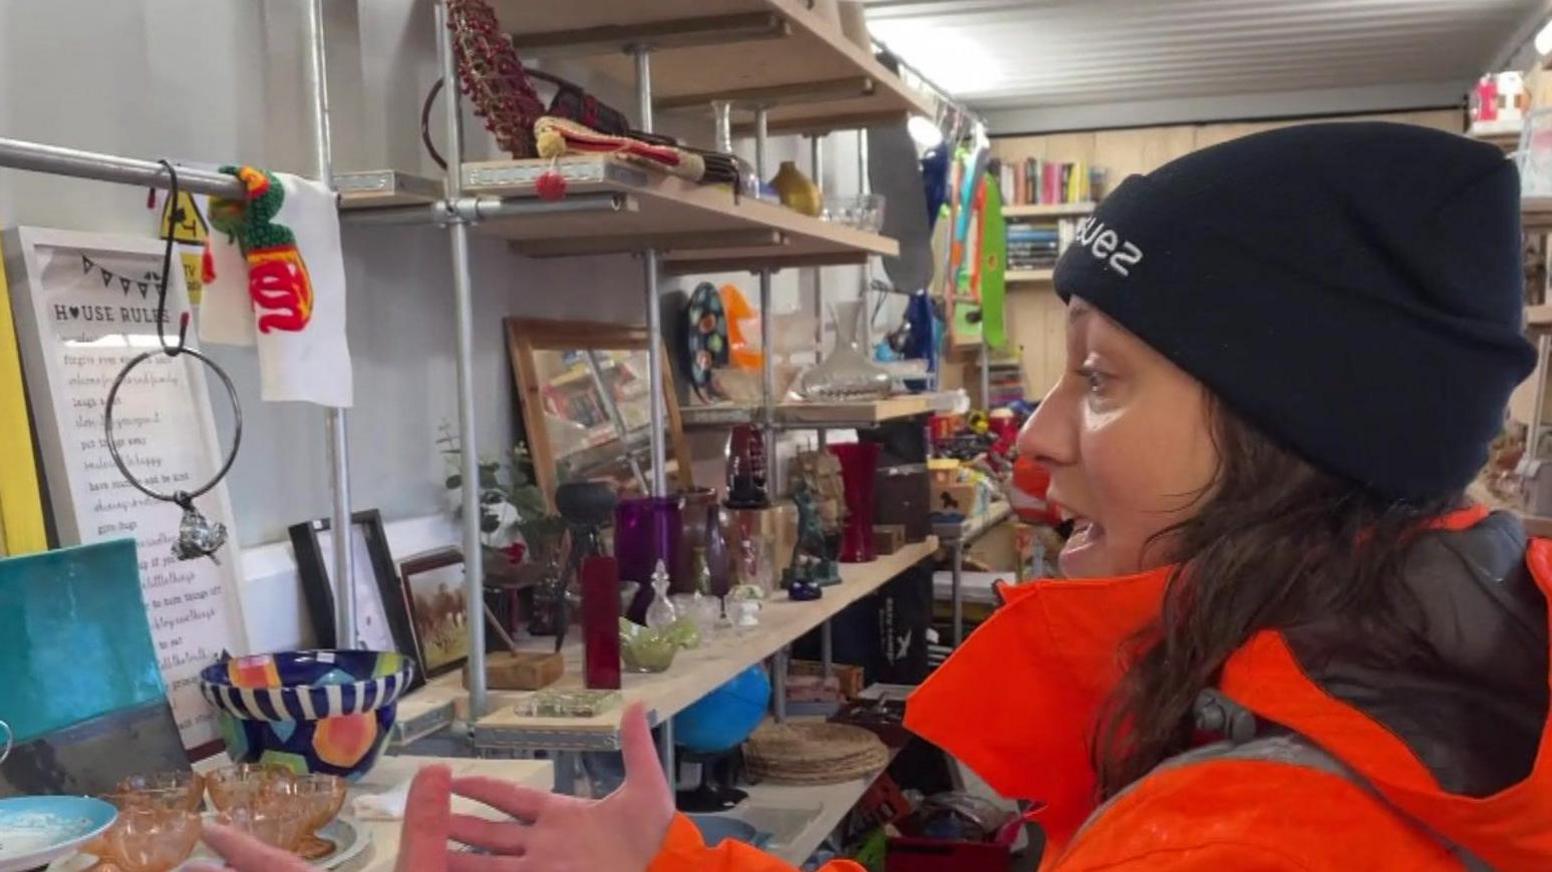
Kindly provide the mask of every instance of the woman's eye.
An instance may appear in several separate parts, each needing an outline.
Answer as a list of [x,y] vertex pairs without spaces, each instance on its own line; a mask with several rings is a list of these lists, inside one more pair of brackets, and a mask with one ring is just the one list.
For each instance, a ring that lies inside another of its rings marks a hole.
[[1085,380],[1088,391],[1092,394],[1102,394],[1108,382],[1108,377],[1103,373],[1089,367],[1083,367],[1078,370],[1079,376]]

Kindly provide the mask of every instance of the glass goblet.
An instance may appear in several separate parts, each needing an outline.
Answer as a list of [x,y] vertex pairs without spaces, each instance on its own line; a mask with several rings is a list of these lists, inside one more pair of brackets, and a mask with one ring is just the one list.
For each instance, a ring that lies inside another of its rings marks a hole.
[[331,822],[338,814],[346,798],[347,784],[343,778],[326,774],[297,775],[285,785],[278,785],[273,796],[291,801],[302,812],[304,819],[304,831],[294,852],[306,860],[319,860],[334,852],[337,846],[332,842],[318,835],[317,831]]
[[216,823],[243,832],[265,844],[289,852],[293,852],[305,831],[306,819],[301,808],[279,796],[259,797],[251,805],[234,807],[216,814]]
[[144,775],[134,775],[122,780],[118,786],[119,792],[143,797],[153,804],[174,806],[189,811],[198,811],[203,801],[205,790],[205,779],[199,773],[170,771]]
[[124,872],[167,872],[182,863],[192,854],[201,834],[200,817],[195,812],[179,808],[132,805],[121,810],[119,818],[106,836],[107,849],[105,858]]
[[290,771],[278,767],[258,764],[236,764],[215,770],[207,775],[205,780],[214,806],[219,811],[227,811],[235,808],[251,806],[260,796],[292,778]]

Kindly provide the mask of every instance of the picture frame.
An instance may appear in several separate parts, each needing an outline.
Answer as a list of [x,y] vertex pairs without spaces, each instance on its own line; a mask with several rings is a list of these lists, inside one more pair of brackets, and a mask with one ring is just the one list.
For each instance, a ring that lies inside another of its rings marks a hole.
[[[369,650],[395,650],[409,656],[416,656],[418,648],[406,601],[396,572],[380,511],[373,509],[353,512],[351,529],[358,641]],[[290,526],[288,532],[296,559],[307,609],[319,648],[333,648],[339,645],[335,625],[335,587],[332,577],[332,534],[330,518],[320,518]],[[409,690],[424,685],[426,677],[424,669],[416,669]]]
[[[593,478],[612,471],[612,479],[627,480],[626,454],[635,454],[644,470],[649,428],[645,422],[625,422],[627,438],[622,440],[617,425],[603,422],[607,417],[601,396],[575,396],[571,390],[581,385],[593,393],[595,386],[592,378],[584,378],[581,364],[573,365],[568,372],[558,373],[546,365],[569,354],[632,352],[642,357],[641,380],[645,379],[645,357],[651,345],[646,327],[597,322],[508,317],[505,321],[508,354],[514,379],[521,431],[519,438],[527,447],[532,461],[534,480],[553,512],[555,488],[567,478]],[[679,489],[693,489],[692,460],[673,383],[671,366],[666,350],[661,353],[663,403],[667,430],[668,474]],[[598,444],[556,444],[551,432],[553,423],[571,424],[579,430],[570,413],[556,414],[564,402],[598,429],[609,431],[609,437]],[[561,399],[556,388],[567,383],[570,402]]]
[[470,648],[464,582],[464,558],[460,548],[447,547],[411,556],[399,563],[399,577],[416,641],[416,654],[428,680],[461,668],[468,658]]
[[[218,716],[200,692],[199,672],[225,651],[244,653],[249,650],[240,592],[242,574],[235,535],[213,560],[179,561],[168,546],[179,537],[182,511],[136,491],[111,458],[104,429],[105,397],[127,364],[159,345],[157,319],[174,325],[191,311],[181,269],[167,273],[165,311],[157,313],[165,246],[156,238],[22,226],[2,231],[6,297],[20,364],[20,394],[11,362],[1,362],[0,397],[0,443],[10,452],[0,477],[0,502],[7,553],[16,554],[42,546],[67,547],[134,538],[143,599],[158,654],[158,664],[185,748],[196,752],[222,740]],[[218,434],[207,369],[191,356],[154,355],[146,359],[116,393],[114,438],[126,463],[145,485],[165,493],[212,480],[229,446]],[[195,500],[200,513],[231,530],[239,530],[225,480]]]

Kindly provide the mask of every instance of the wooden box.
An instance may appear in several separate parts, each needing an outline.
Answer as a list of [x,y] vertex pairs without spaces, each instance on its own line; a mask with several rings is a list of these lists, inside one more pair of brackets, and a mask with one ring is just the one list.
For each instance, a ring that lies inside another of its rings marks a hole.
[[906,529],[904,524],[888,524],[873,526],[873,539],[875,550],[879,556],[886,556],[894,553],[902,548],[906,541]]
[[[864,688],[864,669],[859,666],[835,663],[831,669],[831,678],[836,681],[839,692],[844,699],[852,699],[859,695]],[[819,677],[823,675],[823,665],[820,661],[800,660],[789,660],[788,672],[789,676],[804,676]]]
[[[564,659],[559,652],[521,652],[499,651],[487,653],[486,660],[487,687],[498,690],[537,690],[556,682],[564,672]],[[464,685],[468,686],[468,666],[466,662],[464,669]]]

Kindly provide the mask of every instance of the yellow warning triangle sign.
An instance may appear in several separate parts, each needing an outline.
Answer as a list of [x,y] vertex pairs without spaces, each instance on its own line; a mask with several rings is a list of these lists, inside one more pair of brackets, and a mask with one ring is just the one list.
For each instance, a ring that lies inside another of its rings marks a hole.
[[159,237],[165,240],[170,236],[175,241],[186,244],[203,245],[209,234],[206,220],[199,210],[191,194],[180,190],[176,198],[169,198],[165,203],[161,219]]

